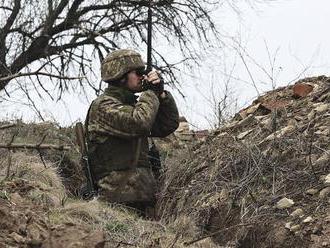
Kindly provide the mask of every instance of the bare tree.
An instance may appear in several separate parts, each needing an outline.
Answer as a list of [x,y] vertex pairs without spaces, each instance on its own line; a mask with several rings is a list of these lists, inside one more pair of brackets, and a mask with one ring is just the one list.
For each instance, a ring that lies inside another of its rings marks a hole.
[[[114,49],[128,45],[137,47],[146,42],[145,32],[147,19],[146,12],[150,0],[51,0],[45,1],[23,0],[4,0],[0,6],[0,91],[5,90],[12,80],[22,77],[28,77],[47,94],[52,97],[41,78],[46,77],[52,81],[56,89],[61,93],[68,89],[70,80],[77,80],[81,86],[89,85],[97,90],[97,84],[91,82],[89,76],[92,71],[92,62],[96,55],[101,61],[106,53]],[[154,31],[168,40],[171,44],[179,47],[182,52],[184,61],[196,60],[196,52],[193,48],[193,41],[197,39],[205,44],[218,35],[213,21],[209,12],[221,2],[206,0],[201,1],[187,0],[160,0],[153,2],[152,6],[154,17]],[[176,79],[175,74],[175,64],[170,64],[158,50],[154,49],[155,66],[163,70],[172,81]]]

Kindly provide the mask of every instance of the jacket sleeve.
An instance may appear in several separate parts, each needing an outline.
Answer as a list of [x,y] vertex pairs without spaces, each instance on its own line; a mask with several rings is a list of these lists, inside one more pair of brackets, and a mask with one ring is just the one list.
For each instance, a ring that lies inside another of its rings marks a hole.
[[116,99],[109,97],[103,98],[100,102],[95,104],[95,108],[90,117],[92,121],[89,129],[106,134],[124,138],[143,136],[148,136],[150,133],[158,111],[159,106],[159,102],[158,98],[154,92],[149,90],[142,93],[138,101],[135,106],[127,105],[122,103]]
[[151,136],[156,137],[166,137],[177,129],[179,125],[179,115],[177,107],[175,101],[173,97],[170,93],[166,91],[166,96],[164,99],[160,99],[160,103],[158,112],[154,123],[152,127],[151,134]]

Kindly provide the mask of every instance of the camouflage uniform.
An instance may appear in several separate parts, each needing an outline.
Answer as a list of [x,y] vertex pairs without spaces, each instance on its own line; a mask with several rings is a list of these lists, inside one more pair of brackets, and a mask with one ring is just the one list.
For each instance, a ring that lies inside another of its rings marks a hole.
[[88,139],[89,157],[91,161],[91,169],[100,190],[100,198],[110,202],[116,202],[138,208],[142,208],[148,205],[153,205],[155,201],[156,184],[147,155],[148,155],[148,136],[159,137],[164,137],[175,131],[178,126],[178,111],[174,100],[170,93],[166,91],[166,97],[163,99],[158,97],[153,91],[149,90],[142,92],[138,102],[134,93],[123,87],[109,85],[104,94],[98,97],[91,105],[86,122],[88,129]]

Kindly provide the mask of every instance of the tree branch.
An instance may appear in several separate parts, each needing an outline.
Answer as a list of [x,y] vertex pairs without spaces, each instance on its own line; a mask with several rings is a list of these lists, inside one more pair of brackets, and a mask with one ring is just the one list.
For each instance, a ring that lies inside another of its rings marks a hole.
[[4,65],[6,65],[6,55],[7,51],[6,42],[6,38],[10,29],[14,22],[19,12],[21,5],[21,0],[15,0],[14,2],[14,6],[12,12],[6,22],[6,23],[3,28],[0,29],[0,61],[2,62],[0,65],[0,73],[4,71],[6,69]]
[[33,71],[35,72],[22,73],[20,72],[15,74],[0,78],[0,83],[3,82],[5,82],[12,79],[27,76],[35,76],[39,75],[44,76],[56,78],[64,80],[72,80],[83,79],[86,77],[72,77],[62,76],[54,74],[43,72]]
[[16,124],[9,124],[1,126],[0,125],[0,130],[6,129],[16,126]]
[[21,143],[3,144],[0,143],[0,148],[13,149],[36,149],[40,150],[49,149],[59,150],[63,151],[64,150],[68,150],[72,149],[72,147],[63,145],[45,144],[37,144]]
[[21,7],[21,0],[15,0],[14,2],[14,6],[11,14],[7,20],[6,24],[5,25],[2,29],[2,32],[6,32],[5,33],[10,29],[14,22],[18,14]]
[[69,0],[61,0],[56,9],[50,13],[46,19],[42,33],[43,35],[48,34],[49,34],[52,27],[55,21],[56,20],[67,5],[69,2]]

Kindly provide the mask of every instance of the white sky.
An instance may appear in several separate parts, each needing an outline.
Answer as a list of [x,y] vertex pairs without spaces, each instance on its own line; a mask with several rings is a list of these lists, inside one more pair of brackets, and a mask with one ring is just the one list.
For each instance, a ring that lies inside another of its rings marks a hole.
[[[277,50],[276,61],[273,67],[276,78],[274,82],[276,87],[285,85],[300,75],[300,78],[313,75],[329,75],[330,64],[329,60],[330,54],[330,34],[327,30],[328,17],[330,16],[330,0],[281,0],[268,5],[259,6],[258,11],[247,8],[242,9],[243,14],[239,17],[231,11],[215,13],[217,21],[227,32],[231,36],[239,34],[241,43],[251,57],[270,74],[271,68],[265,43],[272,58]],[[217,101],[223,96],[224,82],[229,79],[222,74],[225,64],[229,73],[233,67],[233,78],[229,82],[231,93],[230,102],[238,105],[232,104],[231,110],[236,111],[250,103],[257,95],[257,91],[252,85],[252,80],[237,53],[233,49],[227,48],[215,56],[211,56],[205,61],[203,68],[195,68],[201,72],[196,73],[195,77],[182,76],[182,84],[181,89],[186,96],[183,100],[176,91],[175,95],[180,111],[196,128],[209,128],[213,119],[212,115],[213,111],[211,104],[213,94]],[[69,125],[78,119],[84,120],[92,96],[87,100],[83,97],[73,95],[66,97],[66,104],[61,102],[55,103],[48,101],[35,101],[45,117],[58,122],[62,125]],[[0,117],[9,119],[16,118],[22,118],[26,120],[39,121],[32,111],[20,104],[3,104],[0,108]],[[273,89],[271,81],[262,70],[255,65],[245,54],[245,60],[260,93]],[[234,42],[228,42],[229,45],[234,45]],[[239,78],[246,82],[235,79]],[[231,66],[235,63],[235,67]]]
[[[239,33],[242,41],[242,46],[246,47],[247,53],[260,65],[269,73],[271,71],[266,44],[273,60],[275,52],[278,50],[274,66],[275,82],[276,87],[286,85],[290,82],[294,83],[297,77],[301,78],[309,76],[329,74],[330,59],[330,45],[329,41],[330,35],[326,30],[326,26],[330,12],[330,1],[322,0],[281,0],[268,5],[259,6],[259,11],[255,10],[247,9],[239,21],[236,15],[218,16],[219,21],[224,21],[226,29],[230,34]],[[190,121],[199,127],[207,127],[209,123],[205,120],[205,116],[210,116],[210,110],[207,102],[194,88],[205,88],[204,92],[210,92],[210,83],[205,81],[213,79],[216,85],[220,86],[224,84],[225,78],[219,74],[220,67],[214,66],[210,68],[209,75],[203,75],[203,77],[195,81],[196,87],[191,87],[186,106],[180,108],[185,113]],[[233,93],[233,97],[237,98],[238,110],[247,104],[250,104],[257,95],[255,88],[251,85],[235,80],[231,80],[230,87]],[[256,66],[247,58],[248,67],[261,93],[272,89],[272,85],[271,81],[261,69]],[[237,57],[237,64],[234,71],[234,76],[252,82],[241,60]],[[232,59],[238,56],[233,52],[226,55]],[[209,64],[218,64],[212,57]]]

